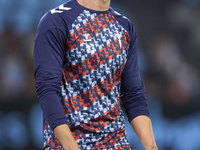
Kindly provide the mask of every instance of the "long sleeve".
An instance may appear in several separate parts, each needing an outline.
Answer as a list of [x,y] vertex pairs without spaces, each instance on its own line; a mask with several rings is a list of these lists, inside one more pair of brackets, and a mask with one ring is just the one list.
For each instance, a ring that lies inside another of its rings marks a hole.
[[62,124],[66,124],[67,123],[64,110],[60,100],[60,87],[62,75],[62,70],[64,58],[65,50],[66,36],[66,32],[59,29],[51,26],[50,22],[50,18],[46,17],[44,17],[41,21],[38,27],[34,50],[34,73],[36,86],[38,97],[39,103],[43,111],[44,115],[44,116],[48,122],[52,130],[57,126]]
[[137,60],[137,36],[133,27],[132,26],[131,33],[131,43],[129,48],[127,62],[122,74],[121,81],[121,93],[120,97],[122,101],[122,104],[124,108],[127,115],[128,119],[130,122],[136,117],[140,115],[144,115],[149,116],[149,111],[148,106],[147,99],[145,95],[145,88],[142,80],[140,75]]

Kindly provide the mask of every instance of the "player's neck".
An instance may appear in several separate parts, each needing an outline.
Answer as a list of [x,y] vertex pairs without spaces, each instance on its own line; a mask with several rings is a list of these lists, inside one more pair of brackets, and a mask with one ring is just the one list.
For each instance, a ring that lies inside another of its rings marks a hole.
[[104,11],[108,10],[110,6],[110,1],[112,0],[77,0],[78,3],[83,6],[92,10],[100,11]]

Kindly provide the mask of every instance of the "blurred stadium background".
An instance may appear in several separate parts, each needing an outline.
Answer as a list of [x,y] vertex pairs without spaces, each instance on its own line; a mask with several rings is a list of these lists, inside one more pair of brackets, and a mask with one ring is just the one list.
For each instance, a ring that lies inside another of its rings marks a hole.
[[[129,18],[133,23],[137,31],[139,42],[139,63],[141,74],[146,86],[146,90],[152,119],[154,132],[159,150],[200,150],[200,84],[199,86],[200,75],[200,0],[153,0],[155,1],[142,0],[138,1],[134,0],[112,0],[111,6],[119,12]],[[37,25],[40,19],[45,12],[67,1],[65,0],[0,0],[0,150],[42,150],[42,113],[37,101],[33,72],[33,51],[35,34]],[[133,150],[143,150],[142,146],[127,121],[126,130]]]

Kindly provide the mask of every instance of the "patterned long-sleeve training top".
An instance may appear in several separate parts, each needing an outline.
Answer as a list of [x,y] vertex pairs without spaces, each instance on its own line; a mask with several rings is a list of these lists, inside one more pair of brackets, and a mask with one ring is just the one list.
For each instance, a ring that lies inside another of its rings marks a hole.
[[132,24],[129,20],[113,10],[112,8],[106,11],[96,11],[88,9],[78,4],[76,0],[72,0],[60,6],[47,12],[42,18],[38,26],[35,43],[34,52],[34,66],[36,85],[39,102],[44,114],[44,146],[48,149],[62,149],[62,147],[54,135],[52,130],[57,126],[63,124],[68,124],[75,139],[79,146],[82,150],[89,149],[130,149],[124,128],[125,128],[125,122],[120,103],[122,104],[130,122],[134,118],[140,115],[144,115],[149,116],[148,106],[143,83],[140,76],[137,61],[137,38],[135,30]]

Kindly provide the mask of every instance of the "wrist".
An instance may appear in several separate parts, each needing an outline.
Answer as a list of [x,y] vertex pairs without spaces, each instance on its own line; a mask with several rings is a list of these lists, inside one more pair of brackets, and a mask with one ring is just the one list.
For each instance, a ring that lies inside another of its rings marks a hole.
[[158,150],[157,145],[154,143],[152,144],[146,148],[144,149],[147,150]]
[[64,150],[80,150],[79,146],[78,145],[72,136],[67,138],[66,139],[63,143],[62,141],[62,144],[60,145],[62,145]]

